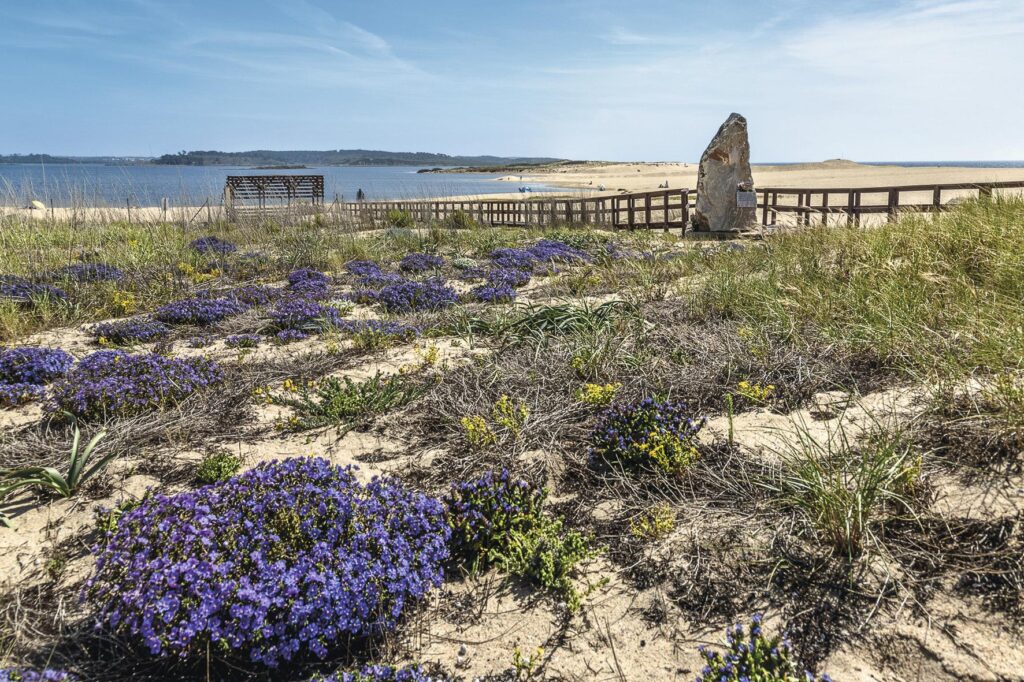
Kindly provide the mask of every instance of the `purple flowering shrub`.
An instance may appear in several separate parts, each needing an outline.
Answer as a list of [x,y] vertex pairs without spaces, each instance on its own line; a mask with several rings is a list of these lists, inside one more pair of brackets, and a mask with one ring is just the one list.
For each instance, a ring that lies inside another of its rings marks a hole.
[[132,318],[118,321],[101,323],[92,327],[89,331],[98,343],[122,346],[128,346],[140,343],[146,343],[166,337],[170,332],[170,328],[156,320],[145,318]]
[[409,281],[386,285],[373,295],[371,299],[380,304],[389,312],[404,312],[418,310],[430,310],[448,307],[458,302],[458,295],[455,290],[448,286],[440,279],[429,279],[422,282],[413,282]]
[[234,297],[214,297],[207,295],[200,295],[193,298],[179,300],[162,306],[155,311],[154,316],[157,320],[168,324],[206,326],[223,320],[243,312],[249,307]]
[[376,275],[381,273],[380,265],[372,261],[362,260],[355,260],[347,263],[345,266],[347,272],[358,277],[365,277],[371,275]]
[[517,288],[524,286],[530,281],[531,277],[530,273],[522,270],[503,268],[491,270],[485,274],[485,279],[488,284],[492,286],[505,286]]
[[261,338],[258,334],[239,334],[235,335],[229,335],[225,340],[225,345],[229,348],[236,348],[240,349],[249,348],[255,348],[259,346]]
[[706,660],[700,675],[696,678],[696,682],[743,682],[747,681],[780,682],[831,682],[830,676],[824,673],[819,678],[809,672],[799,673],[789,642],[778,635],[769,638],[764,635],[762,628],[762,617],[758,613],[751,618],[749,634],[745,634],[743,626],[739,624],[727,629],[724,654],[702,645],[699,650]]
[[325,297],[331,282],[331,278],[322,272],[307,268],[303,268],[291,272],[287,277],[288,285],[290,290],[296,293],[307,294],[311,296]]
[[201,254],[208,255],[225,255],[233,253],[237,250],[237,246],[232,243],[214,236],[205,236],[192,241],[189,245],[193,250]]
[[54,278],[65,279],[81,283],[105,281],[122,281],[125,277],[125,273],[117,267],[100,263],[77,263],[59,269],[53,273]]
[[414,273],[424,272],[430,270],[435,270],[444,266],[445,260],[441,257],[436,255],[423,253],[410,253],[401,259],[399,265],[399,269],[405,272]]
[[21,383],[33,385],[44,385],[66,374],[74,364],[74,358],[63,350],[39,347],[17,347],[0,351],[0,383],[15,384]]
[[514,301],[517,294],[515,289],[511,286],[506,284],[496,284],[498,285],[484,284],[471,290],[471,295],[481,302],[490,303],[506,303]]
[[236,301],[246,307],[252,307],[266,305],[280,298],[281,294],[281,290],[271,287],[259,285],[246,285],[229,290],[222,295],[226,298]]
[[365,666],[357,671],[347,672],[338,672],[326,677],[318,676],[309,679],[308,682],[444,682],[444,679],[429,675],[419,666],[413,665],[397,668],[387,665],[374,664]]
[[31,402],[35,400],[42,399],[45,395],[46,391],[44,386],[20,382],[15,383],[0,383],[0,408],[14,407]]
[[205,656],[208,642],[224,653],[234,652],[271,667],[309,654],[324,659],[333,645],[395,629],[404,611],[442,581],[449,534],[440,502],[379,477],[362,486],[349,471],[320,458],[296,458],[264,464],[221,483],[171,496],[156,495],[122,517],[98,555],[95,573],[87,583],[86,596],[98,606],[100,620],[115,631],[140,638],[154,655]]
[[534,583],[559,595],[571,612],[578,610],[583,600],[596,585],[582,592],[576,587],[575,580],[578,566],[596,555],[597,551],[591,547],[592,538],[574,530],[564,528],[562,519],[546,515],[542,509],[545,492],[534,488],[524,481],[513,479],[506,469],[499,474],[490,471],[481,478],[455,485],[444,499],[447,520],[452,529],[452,551],[454,556],[475,570],[481,566],[494,566],[513,575],[527,578]]
[[62,302],[68,302],[68,294],[60,288],[47,284],[32,282],[18,276],[2,275],[0,279],[0,298],[8,298],[20,303],[29,304],[41,301]]
[[585,252],[561,241],[542,239],[530,248],[528,252],[541,262],[576,263],[589,262],[592,258]]
[[275,343],[283,345],[303,340],[309,338],[310,334],[296,329],[283,329],[277,332],[274,336]]
[[0,671],[0,682],[75,682],[79,679],[74,675],[63,670],[46,668],[48,669],[39,670],[16,668],[2,668]]
[[84,358],[67,374],[53,386],[52,407],[54,411],[67,411],[79,418],[92,419],[132,416],[169,407],[198,391],[220,382],[223,377],[218,365],[207,358],[171,358],[152,353],[132,354],[119,350],[100,350]]
[[491,252],[490,257],[493,264],[499,268],[506,269],[520,270],[524,271],[531,272],[538,260],[529,250],[516,248],[500,248]]
[[308,333],[317,333],[338,325],[342,319],[341,313],[335,308],[320,303],[308,297],[294,296],[280,299],[271,310],[269,314],[272,324],[277,331],[292,330]]
[[617,463],[640,469],[656,469],[671,473],[681,472],[697,458],[696,436],[704,424],[704,419],[694,420],[685,404],[672,401],[659,401],[652,398],[647,398],[638,402],[611,407],[602,416],[592,435],[591,453],[607,463]]
[[496,550],[503,549],[514,531],[524,532],[537,524],[545,494],[525,481],[513,478],[506,468],[499,473],[490,471],[477,479],[456,484],[443,499],[448,522],[452,529],[451,554],[473,567],[492,563],[490,556]]
[[217,338],[215,335],[209,334],[196,335],[198,336],[189,337],[186,341],[187,346],[194,349],[205,348],[216,342]]

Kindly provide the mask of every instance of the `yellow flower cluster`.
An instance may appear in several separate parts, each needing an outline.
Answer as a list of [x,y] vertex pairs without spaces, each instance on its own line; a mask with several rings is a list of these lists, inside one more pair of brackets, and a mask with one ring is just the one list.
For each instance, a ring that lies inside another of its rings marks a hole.
[[194,284],[199,284],[219,277],[222,272],[218,269],[212,269],[207,272],[202,272],[187,262],[178,262],[177,268],[188,280]]
[[651,430],[644,442],[636,443],[631,446],[651,459],[662,470],[668,472],[682,471],[698,458],[699,452],[695,446],[670,433],[656,430]]
[[492,445],[496,444],[497,440],[496,436],[489,426],[484,418],[478,415],[462,417],[460,423],[464,431],[465,438],[471,447],[475,449],[480,450]]
[[630,528],[632,535],[641,540],[659,540],[670,534],[675,529],[675,515],[668,504],[662,503],[652,507],[639,517],[631,521]]
[[606,406],[611,404],[622,385],[619,383],[608,383],[603,385],[591,383],[587,383],[577,392],[577,397],[579,401],[589,405],[600,406]]
[[525,422],[529,415],[529,410],[524,404],[516,402],[507,395],[503,394],[495,404],[492,413],[492,417],[495,423],[509,430],[515,438],[518,438],[521,428]]
[[741,381],[737,386],[737,394],[757,404],[764,404],[771,396],[775,389],[774,384],[763,385],[759,383],[752,383],[748,381]]

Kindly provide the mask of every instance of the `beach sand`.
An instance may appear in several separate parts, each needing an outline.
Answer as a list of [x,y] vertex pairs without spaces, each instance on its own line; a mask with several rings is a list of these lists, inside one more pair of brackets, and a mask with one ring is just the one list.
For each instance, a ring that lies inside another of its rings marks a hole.
[[[867,165],[845,160],[834,160],[822,162],[781,165],[756,165],[752,167],[755,187],[804,188],[845,188],[981,182],[1024,181],[1024,168],[928,167],[883,166]],[[669,188],[696,188],[698,163],[671,163],[585,164],[552,172],[520,176],[516,175],[504,176],[501,180],[525,184],[543,184],[571,188],[593,189],[597,194],[599,185],[604,185],[607,193],[654,191],[667,181]]]

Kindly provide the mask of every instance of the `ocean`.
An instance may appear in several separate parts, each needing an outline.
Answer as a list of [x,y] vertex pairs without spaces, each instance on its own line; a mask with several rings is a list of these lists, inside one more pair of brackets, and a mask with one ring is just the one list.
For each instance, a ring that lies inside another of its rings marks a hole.
[[[325,201],[354,200],[358,190],[362,189],[369,200],[412,200],[432,197],[502,193],[519,193],[519,182],[498,182],[498,174],[417,174],[418,167],[334,167],[291,169],[254,169],[250,167],[74,164],[70,165],[0,164],[0,205],[25,205],[32,200],[39,200],[48,206],[60,207],[74,205],[103,206],[159,206],[163,198],[168,198],[173,206],[197,206],[209,199],[216,205],[220,200],[227,175],[290,174],[324,175],[325,180]],[[534,191],[572,191],[539,185],[530,185]]]

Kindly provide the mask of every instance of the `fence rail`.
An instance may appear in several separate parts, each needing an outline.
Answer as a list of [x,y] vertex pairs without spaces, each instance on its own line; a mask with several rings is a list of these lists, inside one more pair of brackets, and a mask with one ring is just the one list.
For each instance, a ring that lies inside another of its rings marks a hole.
[[[990,197],[999,189],[1024,189],[1024,181],[938,184],[850,188],[758,188],[760,221],[762,225],[777,224],[781,215],[793,214],[797,225],[810,225],[814,216],[822,225],[828,225],[832,215],[846,215],[847,224],[861,224],[862,216],[883,214],[890,223],[902,212],[938,212],[949,209],[953,204],[944,200],[944,193],[956,192],[954,199],[973,196]],[[882,201],[866,202],[865,198],[876,194]],[[905,194],[918,195],[904,202]]]
[[[687,229],[696,198],[695,190],[681,188],[598,197],[518,198],[480,200],[384,201],[335,202],[325,207],[326,211],[359,221],[384,222],[391,211],[403,211],[419,222],[439,221],[461,213],[484,225],[522,226],[573,223],[601,225],[617,229]],[[1003,190],[1024,190],[1024,181],[964,183],[870,187],[756,188],[758,220],[763,225],[784,225],[837,224],[845,215],[847,224],[860,225],[863,218],[895,220],[900,212],[939,212],[951,208],[953,199],[992,196]]]

